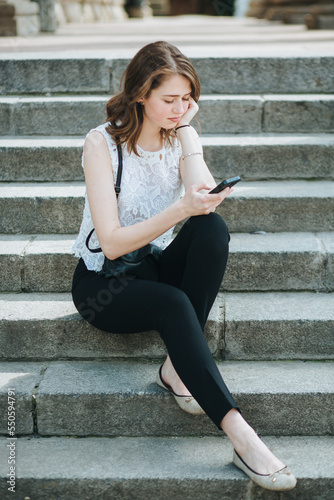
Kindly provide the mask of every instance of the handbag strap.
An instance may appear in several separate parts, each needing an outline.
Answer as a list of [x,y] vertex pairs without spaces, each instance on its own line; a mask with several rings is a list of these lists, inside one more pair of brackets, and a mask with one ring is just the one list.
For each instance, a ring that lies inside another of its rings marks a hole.
[[[118,165],[117,176],[115,186],[115,190],[117,199],[119,195],[121,190],[121,179],[122,175],[123,163],[122,149],[120,144],[117,144],[118,158]],[[89,242],[92,235],[95,229],[94,227],[89,233],[86,239],[85,243],[88,250],[93,253],[97,253],[102,252],[102,248],[95,248],[93,249],[89,248]]]

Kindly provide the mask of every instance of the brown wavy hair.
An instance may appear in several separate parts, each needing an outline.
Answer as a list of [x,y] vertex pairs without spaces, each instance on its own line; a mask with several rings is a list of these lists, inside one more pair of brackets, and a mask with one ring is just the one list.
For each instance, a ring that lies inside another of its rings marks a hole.
[[[112,97],[108,102],[106,106],[107,117],[106,122],[110,122],[107,131],[118,145],[126,143],[129,151],[138,155],[136,145],[143,123],[143,108],[137,101],[143,98],[148,98],[152,90],[158,88],[167,77],[178,74],[188,79],[191,87],[191,97],[197,102],[200,95],[200,82],[195,70],[188,58],[176,47],[164,41],[158,41],[144,46],[134,57],[129,64],[122,77],[119,93]],[[168,130],[162,128],[160,132],[164,142],[171,142],[171,138],[176,136],[174,129]]]

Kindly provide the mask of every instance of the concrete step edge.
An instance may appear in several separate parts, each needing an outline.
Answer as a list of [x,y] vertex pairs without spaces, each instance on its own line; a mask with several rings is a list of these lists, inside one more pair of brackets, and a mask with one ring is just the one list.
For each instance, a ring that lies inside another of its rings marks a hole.
[[[217,134],[200,134],[202,144],[207,147],[211,146],[244,145],[242,144],[257,145],[288,145],[293,144],[308,145],[313,144],[330,145],[334,143],[334,134],[330,133],[288,133],[287,134],[273,133],[251,134],[252,133],[242,134],[225,133]],[[35,148],[33,149],[51,147],[58,148],[83,147],[84,139],[83,135],[71,136],[43,136],[39,135],[29,136],[9,136],[0,136],[0,148]]]
[[[17,424],[17,435],[31,433],[34,414],[35,429],[41,435],[95,436],[188,435],[213,435],[221,434],[206,415],[194,417],[180,410],[171,394],[157,386],[155,382],[160,363],[148,363],[129,361],[109,360],[105,361],[19,362],[0,362],[0,370],[7,379],[8,388],[15,384],[18,417]],[[334,431],[332,407],[334,396],[334,362],[272,361],[225,361],[217,364],[226,383],[242,410],[246,419],[260,434],[275,435],[332,435]],[[7,421],[2,424],[1,434],[7,434]],[[7,390],[3,390],[1,399],[7,401]],[[35,402],[35,409],[31,416],[31,404],[33,398]],[[299,411],[303,411],[303,422],[299,417]],[[260,403],[264,411],[257,411]]]
[[[228,200],[234,198],[248,199],[265,198],[332,198],[334,195],[334,181],[330,180],[315,180],[284,180],[258,181],[248,180],[238,184]],[[84,182],[78,181],[72,182],[0,182],[0,200],[13,198],[17,199],[24,198],[44,197],[48,199],[57,197],[64,198],[68,197],[83,198],[85,187]]]
[[[329,94],[287,95],[263,95],[222,95],[214,96],[204,95],[199,104],[200,108],[198,115],[201,125],[202,131],[206,133],[228,132],[233,133],[249,133],[272,132],[281,133],[334,132],[334,95]],[[77,96],[71,97],[62,97],[4,98],[0,100],[0,111],[2,119],[0,123],[0,135],[49,135],[66,134],[71,135],[86,134],[88,130],[94,128],[105,120],[105,106],[108,99],[100,96],[96,97],[88,96],[81,98]]]
[[[248,46],[246,52],[244,46],[239,44],[237,50],[227,54],[225,46],[203,48],[203,44],[186,48],[186,52],[191,58],[201,81],[203,93],[235,92],[252,93],[260,91],[267,93],[271,92],[318,93],[320,89],[325,92],[333,92],[332,70],[334,59],[332,55],[314,54],[304,49],[296,56],[283,54],[282,44],[277,51],[279,55],[272,56],[272,43],[268,44],[267,51],[263,52],[262,42],[260,53],[247,58]],[[4,76],[0,92],[5,94],[30,93],[47,93],[51,92],[62,93],[70,92],[75,93],[110,93],[118,89],[121,76],[135,51],[130,49],[118,57],[119,47],[116,53],[113,49],[103,53],[101,51],[88,53],[79,51],[65,52],[2,54],[0,58],[1,69]],[[46,78],[36,79],[36,73],[42,73]],[[21,75],[20,80],[14,79],[18,71]]]
[[[294,292],[250,292],[245,293],[235,292],[219,292],[217,299],[219,306],[227,308],[224,317],[226,322],[233,321],[254,321],[267,320],[274,321],[307,320],[312,321],[325,320],[334,321],[334,293]],[[62,319],[72,321],[75,316],[80,317],[76,310],[69,292],[52,293],[54,292],[10,293],[0,293],[0,321],[25,321]],[[211,319],[219,321],[222,319],[217,316]],[[239,307],[242,302],[244,307]],[[324,305],[320,307],[322,300]],[[253,305],[257,303],[257,309]]]
[[[90,438],[74,439],[54,437],[50,438],[20,438],[16,441],[17,463],[16,489],[18,494],[39,500],[49,500],[56,498],[70,500],[78,496],[83,499],[99,498],[110,499],[122,499],[125,494],[135,500],[146,498],[158,500],[189,500],[193,498],[216,500],[229,500],[233,498],[246,498],[250,500],[267,497],[264,491],[249,481],[246,475],[232,464],[232,447],[227,437],[175,438],[146,437]],[[298,481],[294,491],[283,494],[287,499],[296,497],[311,500],[318,498],[329,500],[334,492],[333,455],[333,437],[278,437],[267,436],[264,441],[277,456],[290,466]],[[0,470],[2,499],[7,500],[12,498],[12,492],[5,490],[8,471],[6,438],[0,438],[0,447],[3,451]]]
[[[307,252],[323,254],[331,254],[334,250],[333,245],[334,231],[316,233],[312,232],[279,232],[275,233],[265,232],[259,232],[259,234],[239,233],[231,233],[230,252],[235,254],[240,253],[280,253],[285,252],[302,253]],[[0,255],[14,255],[22,257],[29,255],[48,254],[69,254],[76,238],[78,234],[47,234],[43,235],[29,234],[14,235],[0,234]]]
[[[272,360],[283,359],[326,360],[334,358],[334,341],[332,333],[334,324],[334,293],[292,292],[249,292],[245,293],[219,293],[206,324],[205,333],[211,352],[220,359],[241,360]],[[128,335],[115,333],[110,335],[95,329],[83,320],[75,308],[70,293],[2,293],[0,297],[0,350],[2,360],[43,360],[132,358],[143,359],[163,358],[166,354],[166,349],[158,333],[151,331]],[[36,352],[36,344],[40,348]]]
[[[295,101],[299,102],[320,100],[329,102],[334,100],[334,93],[312,93],[308,94],[292,93],[291,94],[281,93],[276,94],[261,92],[251,94],[243,94],[239,93],[235,94],[228,94],[218,93],[213,95],[211,94],[201,94],[199,101],[217,101],[217,102],[225,100],[229,101],[234,100],[246,101],[253,100],[258,100],[262,102],[271,101]],[[92,95],[79,95],[47,96],[25,96],[19,95],[15,96],[9,95],[0,95],[0,104],[8,104],[15,105],[31,103],[31,104],[46,103],[63,103],[77,102],[81,103],[96,102],[107,102],[110,98],[104,94],[100,95],[96,94]]]
[[[334,134],[313,134],[271,134],[255,135],[239,134],[209,135],[201,134],[201,140],[204,150],[204,157],[211,171],[216,178],[228,178],[236,169],[234,165],[238,165],[238,173],[243,179],[258,180],[281,179],[334,179]],[[81,165],[81,157],[84,140],[83,136],[44,137],[39,136],[23,137],[8,136],[0,139],[0,155],[3,166],[0,175],[0,182],[55,182],[78,181],[83,180],[84,175]]]
[[[225,291],[304,291],[309,290],[329,292],[334,289],[333,271],[334,265],[334,232],[308,233],[267,233],[261,234],[231,233],[230,256],[226,273],[222,286]],[[71,251],[76,235],[0,235],[0,255],[5,278],[1,284],[1,292],[15,291],[64,292],[71,290],[71,280],[77,261]]]

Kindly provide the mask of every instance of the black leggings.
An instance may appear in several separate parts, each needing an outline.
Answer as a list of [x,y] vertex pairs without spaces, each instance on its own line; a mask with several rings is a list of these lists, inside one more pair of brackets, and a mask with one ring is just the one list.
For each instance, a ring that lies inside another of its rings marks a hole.
[[88,271],[81,258],[74,274],[72,292],[74,304],[83,318],[99,329],[111,333],[136,333],[152,330],[157,330],[165,344],[176,372],[193,396],[219,429],[222,418],[233,408],[239,409],[224,382],[213,358],[203,333],[206,321],[219,289],[225,270],[228,257],[229,232],[224,220],[218,214],[212,214],[192,217],[183,225],[180,231],[163,253],[159,271],[160,277],[158,282],[126,277],[107,279],[92,271]]

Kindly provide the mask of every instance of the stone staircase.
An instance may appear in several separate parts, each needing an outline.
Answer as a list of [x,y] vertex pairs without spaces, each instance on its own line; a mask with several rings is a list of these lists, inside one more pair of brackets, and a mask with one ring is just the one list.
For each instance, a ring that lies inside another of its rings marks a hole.
[[76,313],[69,294],[76,259],[69,253],[81,221],[84,189],[80,158],[84,137],[90,128],[104,121],[104,104],[117,86],[128,57],[60,56],[54,53],[52,57],[17,54],[1,58],[0,107],[0,261],[2,269],[0,287],[0,400],[1,411],[0,495],[2,499],[13,498],[6,481],[8,472],[7,389],[16,388],[16,498],[36,500],[108,499],[117,500],[272,500],[276,499],[327,500],[334,498],[334,416],[334,181],[334,57],[229,57],[204,55],[193,58],[203,86],[199,113],[205,157],[217,180],[239,174],[244,179],[219,209],[232,233],[229,262],[226,276],[206,327],[206,336],[223,375],[246,417],[268,444],[295,472],[299,481],[294,491],[278,494],[262,490],[231,464],[232,446],[206,416],[193,417],[181,411],[170,396],[153,382],[166,352],[157,332],[132,335],[108,335],[89,326]]

